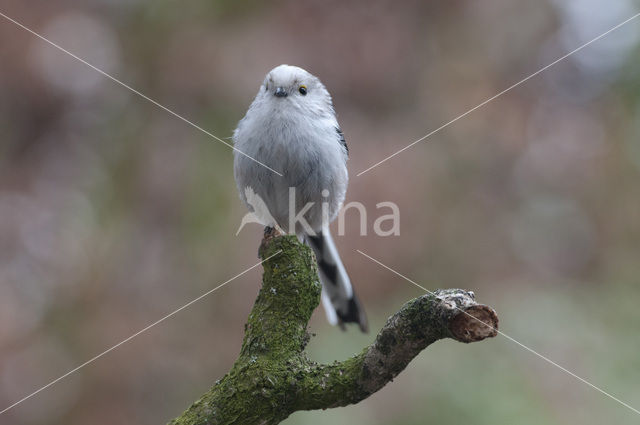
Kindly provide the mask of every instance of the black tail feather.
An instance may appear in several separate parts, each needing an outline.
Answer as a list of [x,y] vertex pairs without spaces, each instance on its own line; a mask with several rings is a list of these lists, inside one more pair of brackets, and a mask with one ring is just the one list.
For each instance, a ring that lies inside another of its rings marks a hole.
[[306,235],[307,244],[315,251],[323,289],[330,301],[330,306],[325,305],[325,309],[332,308],[334,312],[326,311],[330,322],[337,324],[345,331],[345,323],[357,323],[362,332],[368,332],[368,322],[363,308],[353,290],[352,286],[340,259],[330,234],[319,233],[314,236]]
[[348,301],[346,313],[339,310],[336,310],[339,320],[340,327],[345,331],[344,323],[357,323],[360,329],[364,333],[368,333],[368,322],[363,310],[358,299],[354,294],[352,298]]

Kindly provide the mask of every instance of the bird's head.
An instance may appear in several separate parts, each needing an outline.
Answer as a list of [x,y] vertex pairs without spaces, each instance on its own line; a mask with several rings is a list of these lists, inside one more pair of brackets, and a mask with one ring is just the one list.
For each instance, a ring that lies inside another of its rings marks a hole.
[[328,106],[332,109],[330,96],[326,89],[319,79],[302,68],[283,64],[273,69],[267,74],[261,87],[259,95],[268,103],[277,105],[292,104],[304,109],[311,108],[315,106]]

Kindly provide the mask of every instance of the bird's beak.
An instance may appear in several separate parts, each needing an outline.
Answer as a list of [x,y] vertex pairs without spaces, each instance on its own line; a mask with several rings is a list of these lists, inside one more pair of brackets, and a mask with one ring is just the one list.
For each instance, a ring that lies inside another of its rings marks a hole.
[[282,87],[277,87],[274,93],[275,96],[278,97],[286,97],[288,94],[286,90]]

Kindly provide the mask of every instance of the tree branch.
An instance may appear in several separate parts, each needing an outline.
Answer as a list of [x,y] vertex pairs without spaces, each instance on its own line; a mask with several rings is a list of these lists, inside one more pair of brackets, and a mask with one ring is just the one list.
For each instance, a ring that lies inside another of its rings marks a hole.
[[498,324],[497,314],[490,308],[476,303],[473,293],[458,289],[440,290],[409,301],[397,313],[390,317],[372,344],[357,355],[344,361],[331,364],[317,364],[307,358],[304,349],[309,339],[307,325],[312,313],[319,303],[321,288],[318,278],[315,259],[310,249],[299,242],[295,236],[276,237],[266,233],[260,249],[260,256],[264,259],[279,253],[264,263],[263,284],[247,322],[240,355],[230,372],[226,375],[179,417],[171,421],[172,425],[239,424],[277,424],[296,411],[328,408],[357,403],[383,387],[402,371],[422,350],[439,339],[449,338],[468,343],[495,336]]

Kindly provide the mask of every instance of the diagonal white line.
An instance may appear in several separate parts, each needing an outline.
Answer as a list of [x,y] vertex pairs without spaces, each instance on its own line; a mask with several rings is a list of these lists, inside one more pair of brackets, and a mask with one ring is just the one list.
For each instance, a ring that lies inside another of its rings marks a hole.
[[165,111],[176,117],[200,131],[253,161],[282,177],[283,175],[279,172],[238,149],[220,138],[170,109],[166,107],[142,93],[116,78],[53,42],[19,22],[1,12],[0,15],[4,18],[30,33],[54,47],[72,57],[123,87],[127,89]]
[[[625,407],[640,415],[640,411],[586,380],[534,350],[501,331],[473,316],[460,308],[456,307],[461,312],[490,328],[511,341],[533,354],[554,366],[587,385]],[[360,250],[355,250],[359,253],[386,269],[428,293],[435,296],[433,292],[429,290],[402,274],[365,253]]]
[[142,329],[125,339],[108,349],[90,359],[56,379],[0,411],[0,415],[34,396],[44,390],[48,388],[70,375],[100,358],[136,337],[157,325],[212,293],[234,280],[279,254],[283,251],[279,250],[265,259],[257,263],[233,277],[191,301]]
[[358,177],[369,171],[431,136],[487,104],[506,93],[522,84],[572,55],[578,52],[597,41],[631,21],[637,18],[640,14],[638,13],[591,40],[568,53],[523,79],[484,101],[476,106],[453,119],[425,135],[373,165],[357,174]]

